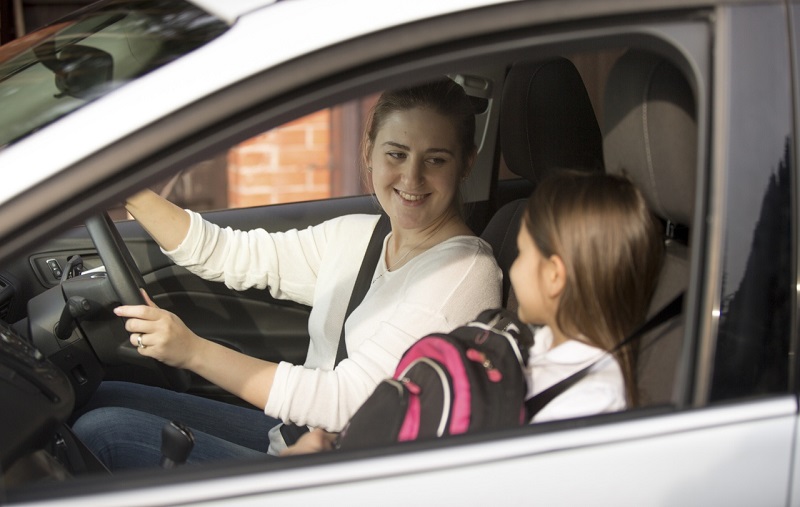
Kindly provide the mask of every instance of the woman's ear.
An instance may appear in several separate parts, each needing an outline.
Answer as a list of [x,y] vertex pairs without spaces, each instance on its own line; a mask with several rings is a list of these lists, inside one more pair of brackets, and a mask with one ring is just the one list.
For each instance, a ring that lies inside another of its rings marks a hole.
[[362,156],[364,167],[370,167],[372,162],[372,157],[373,145],[369,139],[365,138],[363,144]]
[[360,174],[363,183],[369,193],[375,193],[372,176],[372,154],[373,144],[366,138],[364,138],[363,146],[361,156],[362,164]]
[[547,273],[545,281],[547,285],[546,288],[548,295],[552,298],[559,298],[566,285],[567,277],[566,268],[562,259],[557,255],[552,255],[547,260],[548,262]]

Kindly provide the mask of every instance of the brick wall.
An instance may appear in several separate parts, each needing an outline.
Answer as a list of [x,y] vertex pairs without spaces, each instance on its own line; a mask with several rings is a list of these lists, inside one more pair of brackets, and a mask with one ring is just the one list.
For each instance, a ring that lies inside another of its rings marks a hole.
[[233,207],[243,207],[327,198],[331,196],[330,167],[330,110],[322,110],[255,137],[230,150],[228,157],[228,206]]

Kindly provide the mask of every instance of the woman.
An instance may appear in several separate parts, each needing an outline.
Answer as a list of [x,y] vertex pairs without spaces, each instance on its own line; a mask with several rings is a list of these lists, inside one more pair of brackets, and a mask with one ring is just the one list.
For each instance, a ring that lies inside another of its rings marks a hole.
[[346,215],[299,232],[269,233],[260,229],[246,232],[221,229],[147,191],[129,198],[126,207],[176,263],[209,280],[221,281],[233,289],[268,288],[272,296],[313,306],[309,319],[310,348],[304,366],[264,361],[237,353],[194,334],[176,316],[158,308],[147,298],[147,305],[118,307],[116,314],[128,319],[125,325],[140,353],[176,367],[190,370],[254,405],[260,410],[245,409],[189,395],[124,383],[105,383],[72,428],[110,469],[156,465],[160,458],[160,429],[168,419],[177,419],[194,429],[196,443],[189,462],[264,454],[279,454],[285,447],[277,426],[281,421],[339,431],[380,380],[390,375],[404,350],[419,337],[434,331],[449,331],[487,308],[500,306],[500,271],[487,244],[473,235],[460,214],[459,184],[467,175],[475,155],[474,113],[462,88],[448,79],[383,94],[376,104],[365,135],[364,160],[378,201],[392,223],[369,291],[347,321],[345,338],[349,357],[334,368],[335,355],[348,298],[341,295],[352,286],[378,216]]

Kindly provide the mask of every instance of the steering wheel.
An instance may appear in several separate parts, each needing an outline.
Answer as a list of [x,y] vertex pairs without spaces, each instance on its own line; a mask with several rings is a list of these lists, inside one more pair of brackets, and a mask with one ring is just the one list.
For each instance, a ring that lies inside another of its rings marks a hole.
[[[123,305],[142,305],[146,304],[139,288],[145,287],[145,282],[119,232],[107,212],[86,219],[86,227],[105,267],[107,277],[114,291]],[[190,384],[190,377],[188,371],[173,367],[154,359],[152,360],[165,378],[172,389],[181,392],[186,391]],[[134,347],[130,343],[126,342],[123,346]]]

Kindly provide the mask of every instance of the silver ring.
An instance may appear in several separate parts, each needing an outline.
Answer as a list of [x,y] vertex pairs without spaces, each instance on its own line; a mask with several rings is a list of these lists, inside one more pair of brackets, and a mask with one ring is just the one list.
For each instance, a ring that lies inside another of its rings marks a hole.
[[135,333],[137,334],[136,338],[137,342],[137,348],[142,349],[146,348],[147,346],[142,343],[142,334],[140,333]]

